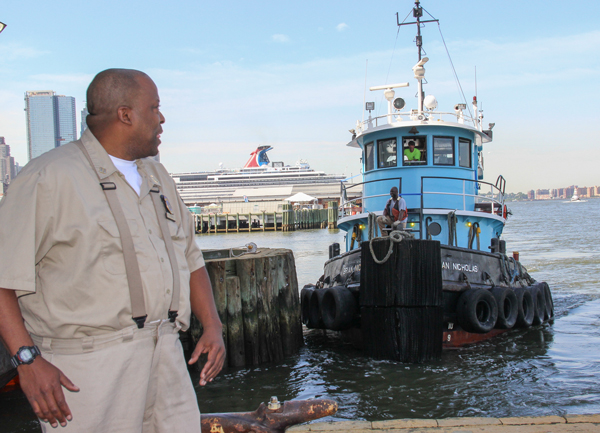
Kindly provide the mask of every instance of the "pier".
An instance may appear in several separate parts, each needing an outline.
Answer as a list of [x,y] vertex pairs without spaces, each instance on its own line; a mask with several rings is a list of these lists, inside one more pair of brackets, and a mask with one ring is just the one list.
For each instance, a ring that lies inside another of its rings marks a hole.
[[600,415],[596,414],[589,415],[575,415],[553,416],[492,418],[478,417],[463,417],[439,419],[408,419],[377,421],[357,421],[323,422],[308,424],[289,428],[286,432],[295,433],[318,432],[345,432],[356,433],[377,432],[400,433],[416,432],[471,433],[574,433],[585,433],[598,432],[600,428]]
[[338,202],[328,202],[328,207],[323,209],[293,209],[292,204],[284,204],[281,211],[270,212],[230,213],[200,214],[193,214],[196,233],[201,234],[250,232],[263,231],[292,231],[304,229],[329,228],[337,228]]

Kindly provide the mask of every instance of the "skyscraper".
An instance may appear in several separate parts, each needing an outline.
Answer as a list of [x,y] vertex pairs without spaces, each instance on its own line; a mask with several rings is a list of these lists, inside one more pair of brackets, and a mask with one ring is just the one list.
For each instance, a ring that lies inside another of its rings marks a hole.
[[27,120],[28,152],[29,160],[37,157],[49,150],[76,139],[76,128],[75,97],[57,95],[52,91],[28,91],[25,95],[25,108]]
[[10,156],[10,146],[5,143],[4,137],[0,137],[0,192],[6,192],[8,185],[16,175],[15,165],[14,158]]
[[84,134],[83,133],[87,128],[87,124],[86,120],[87,116],[89,113],[87,109],[87,105],[86,103],[84,107],[81,111],[81,123],[80,134]]

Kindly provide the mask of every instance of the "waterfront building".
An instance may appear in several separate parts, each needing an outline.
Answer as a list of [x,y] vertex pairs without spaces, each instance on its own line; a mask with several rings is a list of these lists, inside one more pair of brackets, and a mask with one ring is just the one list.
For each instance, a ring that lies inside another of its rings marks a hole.
[[76,128],[75,97],[56,95],[54,91],[26,91],[25,96],[25,104],[28,144],[28,155],[29,161],[52,149],[76,139]]
[[534,200],[535,198],[535,191],[531,190],[527,192],[527,198],[530,200]]

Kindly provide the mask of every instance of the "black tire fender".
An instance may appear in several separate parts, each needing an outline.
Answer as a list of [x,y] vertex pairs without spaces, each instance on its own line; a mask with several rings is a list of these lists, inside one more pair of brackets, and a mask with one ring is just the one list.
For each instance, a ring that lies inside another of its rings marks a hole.
[[462,294],[459,299],[457,305],[457,316],[459,324],[465,331],[475,333],[486,333],[492,330],[496,323],[498,315],[498,307],[493,295],[487,289],[469,289]]
[[533,322],[534,312],[534,304],[533,297],[530,291],[524,288],[516,288],[514,291],[517,298],[518,314],[517,318],[516,327],[523,328],[527,328],[531,326]]
[[326,289],[322,299],[321,308],[321,314],[325,328],[338,331],[350,328],[357,311],[357,303],[353,294],[345,287],[341,286],[337,286]]
[[310,297],[309,303],[308,320],[307,327],[313,329],[324,329],[324,324],[322,319],[321,310],[322,299],[325,293],[325,289],[315,289],[312,293]]
[[534,303],[534,312],[532,325],[538,325],[544,322],[546,309],[546,303],[544,293],[544,289],[542,284],[535,284],[528,288],[532,295]]
[[501,329],[509,329],[515,326],[518,315],[518,299],[512,288],[497,287],[490,290],[496,301],[498,309],[498,316],[495,327]]
[[546,309],[545,310],[545,320],[550,321],[554,319],[554,308],[552,296],[551,291],[548,284],[544,282],[545,283],[542,283],[544,288],[545,304]]
[[315,289],[315,286],[311,284],[304,286],[301,291],[300,297],[301,303],[301,309],[302,323],[308,326],[309,320],[309,313],[310,299],[312,294]]

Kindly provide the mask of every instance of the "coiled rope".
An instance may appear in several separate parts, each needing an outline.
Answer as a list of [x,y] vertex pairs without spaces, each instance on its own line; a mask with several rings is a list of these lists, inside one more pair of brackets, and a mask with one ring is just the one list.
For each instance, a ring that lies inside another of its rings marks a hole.
[[[399,230],[394,230],[390,232],[389,237],[390,238],[389,247],[388,251],[382,261],[377,258],[372,246],[373,242],[376,238],[375,234],[375,230],[377,215],[373,213],[369,213],[368,217],[369,233],[369,247],[373,260],[378,264],[382,264],[386,262],[391,256],[393,249],[394,243],[400,243],[404,239],[414,239],[414,235],[408,232]],[[376,239],[378,242],[385,239],[381,237]]]

